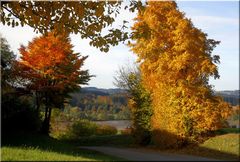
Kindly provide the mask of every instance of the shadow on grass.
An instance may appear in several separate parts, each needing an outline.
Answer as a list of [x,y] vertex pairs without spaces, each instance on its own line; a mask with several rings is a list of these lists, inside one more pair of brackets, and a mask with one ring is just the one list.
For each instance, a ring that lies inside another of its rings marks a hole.
[[43,135],[35,133],[17,133],[19,134],[14,134],[2,135],[2,145],[1,147],[7,146],[8,147],[20,147],[31,148],[35,148],[39,149],[43,151],[53,152],[74,156],[80,156],[84,158],[88,158],[90,159],[103,161],[124,160],[122,159],[106,155],[103,154],[96,151],[92,151],[78,148],[77,145],[73,145],[72,143],[66,141],[62,141]]
[[[230,133],[226,130],[220,133],[217,133],[218,136],[214,136],[214,135],[204,142],[205,143],[199,144],[188,144],[185,139],[180,139],[176,136],[166,131],[159,130],[155,131],[154,133],[153,131],[153,138],[158,144],[158,146],[151,145],[150,148],[153,148],[164,152],[180,154],[192,155],[210,158],[212,159],[223,160],[233,160],[240,161],[240,157],[239,154],[240,150],[239,145],[239,134],[227,134]],[[174,147],[177,146],[178,145],[179,147]]]
[[186,154],[188,154],[198,156],[206,157],[219,160],[224,160],[239,161],[240,159],[240,157],[234,154],[222,151],[220,151],[213,149],[208,148],[199,146],[194,146],[192,147],[183,148],[183,149],[179,151]]
[[109,135],[105,136],[99,136],[83,137],[77,140],[72,140],[67,142],[70,143],[71,143],[77,146],[109,146],[124,147],[128,147],[134,145],[134,140],[132,136],[130,135]]

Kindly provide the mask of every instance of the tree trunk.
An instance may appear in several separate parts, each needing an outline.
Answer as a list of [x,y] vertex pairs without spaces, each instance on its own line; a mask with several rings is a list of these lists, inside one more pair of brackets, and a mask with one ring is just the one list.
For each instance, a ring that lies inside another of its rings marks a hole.
[[39,114],[40,104],[40,96],[38,92],[36,90],[36,109]]
[[48,116],[49,112],[49,108],[48,105],[45,105],[45,115],[44,120],[42,124],[42,127],[41,132],[44,134],[48,135],[49,133],[49,125],[48,118],[49,114]]
[[45,94],[45,100],[46,98],[45,107],[45,115],[44,120],[42,124],[42,127],[41,132],[44,134],[49,135],[50,123],[51,109],[51,107],[49,105],[49,98],[47,94]]

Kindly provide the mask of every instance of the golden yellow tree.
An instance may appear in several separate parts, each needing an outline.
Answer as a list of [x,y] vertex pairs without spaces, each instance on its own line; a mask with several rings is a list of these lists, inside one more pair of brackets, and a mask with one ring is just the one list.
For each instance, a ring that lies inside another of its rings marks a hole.
[[208,83],[209,77],[219,78],[216,63],[219,63],[219,56],[211,55],[214,48],[219,42],[212,39],[208,39],[206,34],[192,24],[191,20],[187,19],[183,13],[178,10],[176,3],[172,1],[164,2],[154,2],[150,1],[147,5],[145,9],[139,12],[133,27],[133,37],[134,43],[130,44],[133,52],[137,54],[141,63],[141,70],[143,78],[143,84],[151,93],[153,109],[153,114],[151,122],[153,130],[153,140],[161,146],[166,147],[182,146],[186,142],[199,139],[203,135],[222,126],[222,121],[229,115],[230,107],[218,97],[214,97],[211,87]]

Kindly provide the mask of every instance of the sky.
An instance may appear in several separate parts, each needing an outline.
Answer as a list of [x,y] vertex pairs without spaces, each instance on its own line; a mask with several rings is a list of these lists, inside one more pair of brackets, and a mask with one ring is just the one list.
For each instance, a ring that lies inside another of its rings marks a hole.
[[[214,90],[235,90],[239,89],[239,1],[177,1],[178,6],[180,11],[185,13],[187,18],[191,19],[195,27],[196,27],[207,33],[209,38],[221,41],[220,45],[218,45],[212,53],[219,55],[221,63],[218,65],[219,69],[220,79],[216,80],[210,77],[210,84],[214,86]],[[84,56],[88,55],[89,56],[85,62],[84,69],[89,69],[89,73],[96,76],[89,81],[89,86],[101,88],[116,88],[113,83],[115,75],[119,68],[128,64],[131,64],[136,61],[137,57],[133,54],[127,46],[123,44],[113,47],[111,47],[108,53],[101,52],[97,49],[89,45],[89,40],[86,39],[82,40],[79,35],[71,34],[70,38],[74,47],[74,51],[80,53]],[[0,32],[4,38],[6,38],[12,50],[19,56],[18,48],[19,48],[21,44],[26,45],[35,37],[40,35],[35,33],[32,28],[26,26],[24,27],[14,27],[14,28],[0,24]],[[121,10],[113,26],[119,26],[123,20],[129,21],[129,27],[134,23],[133,19],[136,15],[136,13],[131,13]]]

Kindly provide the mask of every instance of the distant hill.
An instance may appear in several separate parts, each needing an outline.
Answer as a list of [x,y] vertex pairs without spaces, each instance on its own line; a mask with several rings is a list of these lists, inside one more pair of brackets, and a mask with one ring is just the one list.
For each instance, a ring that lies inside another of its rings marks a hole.
[[89,93],[87,92],[101,94],[106,95],[117,94],[122,93],[126,93],[126,90],[121,89],[117,88],[104,89],[104,88],[88,87],[83,87],[80,92],[85,93]]
[[[81,87],[80,93],[84,95],[89,95],[91,94],[97,96],[108,96],[110,97],[118,95],[117,96],[121,95],[119,96],[123,97],[121,99],[125,98],[124,99],[126,104],[127,97],[126,96],[126,90],[121,89],[117,88],[112,88],[108,89],[92,87],[83,87],[82,89]],[[226,90],[224,91],[215,91],[214,94],[217,95],[222,96],[224,100],[234,106],[237,105],[239,105],[240,99],[240,90]]]
[[227,90],[223,91],[216,91],[216,93],[223,95],[225,95],[237,97],[239,98],[240,92],[240,90],[236,90],[230,91],[231,90]]
[[228,90],[224,91],[215,91],[215,94],[223,97],[224,100],[234,106],[237,105],[239,105],[240,99],[240,90],[235,90],[233,91]]

